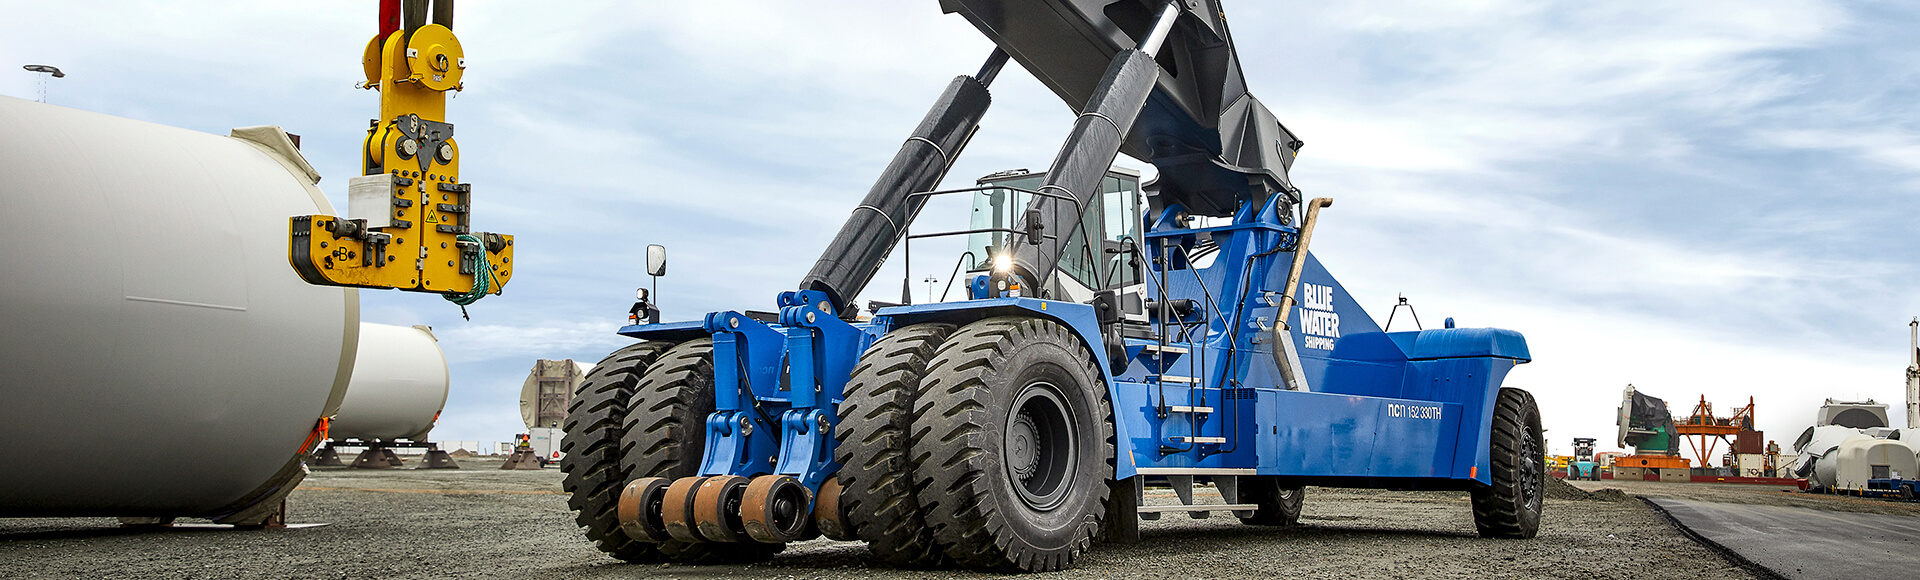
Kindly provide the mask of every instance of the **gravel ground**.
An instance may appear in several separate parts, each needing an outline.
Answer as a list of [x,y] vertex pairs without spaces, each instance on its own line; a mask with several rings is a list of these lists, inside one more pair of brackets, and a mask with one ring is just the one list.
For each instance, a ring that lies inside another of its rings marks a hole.
[[[0,577],[360,578],[365,577],[441,578],[452,577],[616,578],[650,577],[947,578],[979,576],[961,571],[901,571],[872,563],[861,544],[818,540],[796,544],[769,563],[731,566],[627,565],[595,552],[572,523],[557,471],[498,471],[498,460],[461,459],[466,469],[451,471],[318,469],[290,499],[290,521],[331,523],[319,528],[244,532],[189,529],[142,531],[119,529],[111,518],[0,520]],[[1540,537],[1529,541],[1477,539],[1465,493],[1311,489],[1301,526],[1281,529],[1249,527],[1228,516],[1196,520],[1179,513],[1142,523],[1143,541],[1135,545],[1099,545],[1072,570],[1035,576],[1086,578],[1245,577],[1349,578],[1752,578],[1750,574],[1680,534],[1641,502],[1614,491],[1594,496],[1556,482],[1550,491]],[[1150,490],[1150,503],[1172,503],[1170,491]]]

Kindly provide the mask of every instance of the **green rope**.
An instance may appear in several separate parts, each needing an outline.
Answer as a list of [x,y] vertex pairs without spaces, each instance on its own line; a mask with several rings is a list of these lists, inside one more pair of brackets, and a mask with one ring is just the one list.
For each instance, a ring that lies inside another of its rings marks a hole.
[[477,250],[474,262],[474,283],[470,291],[464,293],[456,292],[448,292],[442,296],[447,300],[462,307],[463,318],[467,318],[465,307],[478,301],[486,296],[491,288],[491,265],[487,258],[485,249],[481,241],[478,237],[466,234],[457,235],[457,240],[474,244]]

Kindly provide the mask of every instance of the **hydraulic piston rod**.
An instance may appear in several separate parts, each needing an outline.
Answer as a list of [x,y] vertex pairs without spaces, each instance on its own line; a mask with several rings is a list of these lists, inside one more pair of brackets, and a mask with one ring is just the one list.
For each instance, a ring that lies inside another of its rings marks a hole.
[[1071,197],[1078,203],[1070,204],[1053,198],[1038,196],[1029,204],[1027,244],[1015,245],[1012,268],[1022,287],[1033,289],[1028,295],[1035,295],[1056,268],[1082,217],[1077,213],[1090,206],[1104,178],[1159,78],[1160,70],[1154,59],[1182,10],[1180,2],[1168,2],[1163,6],[1149,34],[1134,48],[1116,54],[1048,171],[1045,182],[1037,190]]
[[846,306],[864,289],[925,203],[925,197],[907,197],[913,193],[929,191],[937,186],[974,132],[991,102],[988,86],[1007,61],[1007,53],[996,49],[976,76],[956,76],[903,145],[799,286],[802,290],[822,290],[832,299],[835,313],[850,317],[854,311]]

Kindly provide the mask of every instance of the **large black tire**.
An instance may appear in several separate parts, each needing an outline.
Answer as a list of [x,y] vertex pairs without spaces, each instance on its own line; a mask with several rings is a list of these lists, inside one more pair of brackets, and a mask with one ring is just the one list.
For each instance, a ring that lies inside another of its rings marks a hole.
[[1498,395],[1492,418],[1492,432],[1490,440],[1490,485],[1474,489],[1472,496],[1475,523],[1480,536],[1490,538],[1532,539],[1537,534],[1544,500],[1546,469],[1540,414],[1535,399],[1528,391],[1503,387]]
[[620,447],[624,432],[623,426],[635,385],[662,352],[673,344],[664,342],[642,342],[616,351],[600,362],[585,378],[570,401],[563,431],[561,468],[564,473],[563,489],[570,494],[569,507],[577,512],[576,521],[596,547],[618,559],[640,563],[659,562],[663,557],[653,544],[634,541],[621,531],[616,516],[617,499],[629,478],[627,469],[622,466]]
[[950,559],[974,569],[1004,571],[1050,571],[1068,568],[1099,536],[1107,512],[1114,451],[1111,407],[1093,355],[1068,328],[1049,320],[1015,316],[986,319],[964,326],[941,346],[930,365],[914,411],[912,449],[919,497],[935,538]]
[[[715,410],[712,339],[702,338],[680,344],[662,354],[652,370],[636,384],[625,422],[620,462],[629,473],[629,480],[647,477],[662,477],[670,480],[697,475],[705,451],[706,420]],[[669,541],[652,545],[669,560],[685,563],[735,563],[761,561],[784,549],[782,544],[690,542]]]
[[1240,476],[1239,481],[1239,503],[1251,503],[1259,506],[1252,517],[1240,518],[1244,524],[1267,526],[1288,526],[1297,524],[1301,516],[1305,493],[1302,487],[1282,487],[1278,477],[1268,476]]
[[913,410],[924,375],[940,344],[952,333],[955,327],[949,324],[918,324],[895,330],[882,337],[863,354],[844,390],[844,402],[839,405],[835,458],[841,466],[837,476],[841,485],[841,503],[857,537],[867,542],[871,553],[883,561],[902,567],[932,567],[941,563],[942,553],[925,521],[915,491],[910,454]]

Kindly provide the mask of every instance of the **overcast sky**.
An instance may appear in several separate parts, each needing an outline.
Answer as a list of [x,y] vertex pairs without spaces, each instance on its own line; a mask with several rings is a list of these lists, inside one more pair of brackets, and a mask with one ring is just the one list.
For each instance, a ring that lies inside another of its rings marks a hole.
[[[1667,400],[1682,417],[1703,394],[1724,413],[1753,396],[1767,437],[1789,445],[1825,397],[1886,401],[1899,427],[1909,319],[1920,311],[1914,227],[1920,200],[1919,4],[1774,0],[1660,2],[1434,1],[1295,2],[1228,0],[1226,8],[1251,88],[1306,144],[1292,177],[1309,195],[1335,198],[1314,238],[1315,254],[1380,321],[1403,292],[1429,327],[1451,315],[1463,326],[1496,326],[1524,332],[1536,358],[1506,381],[1538,396],[1556,453],[1578,436],[1614,439],[1613,411],[1627,383]],[[451,364],[453,389],[435,439],[501,441],[520,431],[518,388],[536,358],[595,360],[630,341],[614,334],[640,284],[645,244],[667,244],[673,266],[659,284],[667,319],[688,319],[716,309],[773,309],[777,292],[792,289],[946,82],[976,69],[993,47],[963,20],[922,1],[709,1],[695,2],[462,2],[454,26],[468,52],[467,89],[450,103],[479,229],[516,234],[520,267],[506,293],[472,306],[472,322],[434,295],[363,291],[364,321],[433,325]],[[225,135],[233,127],[276,123],[304,137],[303,148],[338,208],[377,95],[358,89],[361,50],[375,31],[376,2],[36,2],[0,0],[0,95],[36,99],[36,77],[19,65],[54,64],[69,73],[47,88],[50,103]],[[995,104],[946,186],[1010,167],[1044,168],[1068,130],[1073,112],[1022,70],[1008,69],[993,86]],[[911,277],[946,276],[952,257],[916,259]],[[898,293],[898,260],[869,288],[872,299]],[[921,224],[957,224],[961,213],[928,211]]]

